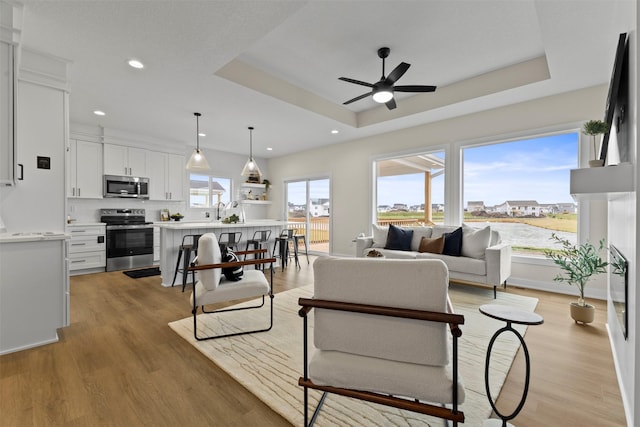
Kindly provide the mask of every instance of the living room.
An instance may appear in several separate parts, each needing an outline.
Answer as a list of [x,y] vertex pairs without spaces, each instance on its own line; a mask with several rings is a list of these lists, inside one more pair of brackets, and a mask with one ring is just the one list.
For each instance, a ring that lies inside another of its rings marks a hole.
[[[445,105],[432,106],[430,115],[401,113],[403,100],[410,104],[411,98],[399,99],[397,112],[384,107],[350,111],[332,119],[322,115],[322,106],[309,107],[319,118],[317,127],[307,129],[309,134],[321,128],[340,127],[339,138],[309,136],[310,144],[304,148],[256,156],[273,186],[270,192],[271,204],[267,210],[266,217],[281,218],[285,204],[284,183],[295,178],[331,177],[332,236],[331,253],[340,256],[354,256],[353,238],[361,233],[369,233],[373,221],[372,162],[389,154],[407,154],[433,147],[450,149],[451,161],[455,165],[456,148],[462,143],[481,143],[491,140],[502,140],[579,129],[585,120],[602,117],[613,59],[612,55],[606,64],[594,64],[595,60],[589,59],[584,67],[601,68],[597,84],[579,83],[569,91],[542,83],[528,82],[541,94],[528,99],[516,88],[503,88],[500,96],[515,95],[509,102],[480,93],[458,102],[462,108],[454,112]],[[586,219],[578,225],[581,237],[593,241],[606,237],[619,241],[629,259],[635,260],[637,237],[635,207],[636,203],[634,195],[610,201],[581,202],[581,217]],[[574,13],[586,22],[605,22],[606,30],[591,31],[592,25],[576,28],[577,38],[593,31],[590,37],[613,36],[604,42],[612,52],[618,32],[630,31],[630,62],[635,65],[637,57],[636,25],[638,12],[634,2],[614,2],[594,2],[593,9]],[[615,362],[628,424],[633,425],[638,402],[634,377],[636,363],[635,332],[638,321],[633,311],[637,300],[635,286],[630,286],[630,337],[612,334],[609,338]],[[220,100],[220,109],[211,107],[207,116],[212,122],[227,122],[218,137],[220,142],[201,139],[204,154],[209,158],[237,155],[242,163],[248,151],[246,127],[254,117],[260,117],[260,111],[247,110],[246,116],[225,120],[224,100]],[[335,81],[337,95],[333,96],[337,105],[360,92],[337,80],[340,75],[367,80],[377,78],[380,63],[368,41],[362,57],[371,55],[373,70],[361,64],[359,69],[344,69],[337,63],[325,64],[332,74],[325,78]],[[515,258],[513,264],[513,285],[547,290],[555,285],[552,279],[556,271],[550,264]],[[208,93],[189,106],[189,100],[179,99],[179,109],[185,115],[167,141],[183,141],[179,147],[188,156],[194,145],[192,114],[200,106],[213,101]],[[255,143],[281,139],[292,145],[305,140],[304,131],[296,128],[287,136],[281,121],[270,123],[261,118],[263,126],[256,125]],[[87,125],[125,132],[128,126],[104,121],[98,124],[89,113],[71,121],[72,130]],[[388,64],[390,70],[401,61],[411,62],[414,69],[418,63],[411,50],[397,51],[394,44]],[[603,300],[602,311],[607,311],[607,279],[601,276],[592,288],[592,296]],[[156,118],[140,118],[149,131],[146,137],[158,135],[154,121],[170,121],[160,115]],[[407,83],[432,83],[427,69],[416,75],[406,74]],[[548,19],[550,5],[533,1],[527,2],[532,13],[538,12]],[[588,139],[583,137],[578,163],[585,167],[590,157]],[[289,104],[283,111],[290,112],[290,121],[297,121],[303,113]],[[631,107],[628,114],[636,135],[637,112]],[[554,77],[553,53],[549,51],[547,56],[552,82]],[[637,76],[631,80],[632,99],[637,99]],[[635,266],[632,261],[629,278],[631,285],[636,283]],[[228,404],[238,404],[242,411],[252,411],[230,396]],[[386,43],[391,34],[381,34],[374,44]],[[72,82],[69,98],[74,109],[74,88]],[[286,93],[271,93],[271,97],[282,100]],[[605,314],[607,324],[616,321],[612,314]],[[25,2],[26,14],[31,6],[37,11],[38,5]],[[264,92],[256,96],[263,109]],[[363,6],[350,4],[350,14]],[[241,77],[239,68],[226,70]],[[180,67],[175,68],[176,80],[181,78]],[[24,28],[24,37],[28,40],[30,28]],[[570,11],[572,2],[561,2]],[[216,380],[228,381],[216,372]],[[96,76],[86,77],[100,85]],[[304,8],[307,2],[299,2],[296,7]],[[107,110],[107,120],[116,113]],[[60,55],[56,49],[49,53]],[[272,14],[268,19],[277,20]],[[244,91],[241,98],[247,99]]]

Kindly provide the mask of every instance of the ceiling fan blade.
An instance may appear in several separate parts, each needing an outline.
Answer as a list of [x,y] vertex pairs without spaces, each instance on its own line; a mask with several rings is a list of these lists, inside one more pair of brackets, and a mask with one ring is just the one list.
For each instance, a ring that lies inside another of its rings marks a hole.
[[386,83],[391,84],[395,83],[397,80],[403,76],[410,66],[410,64],[403,62],[402,62],[391,72],[389,74],[386,78]]
[[364,86],[369,87],[373,87],[373,84],[372,84],[365,82],[344,77],[339,77],[339,81],[340,80],[347,82]]
[[385,103],[385,104],[389,110],[392,110],[396,108],[396,103],[394,98],[392,98],[392,99]]
[[365,98],[371,95],[372,95],[373,92],[369,92],[349,100],[343,103],[343,105],[346,105],[354,102]]
[[418,85],[404,85],[400,86],[394,86],[394,91],[397,92],[433,92],[436,90],[436,86]]

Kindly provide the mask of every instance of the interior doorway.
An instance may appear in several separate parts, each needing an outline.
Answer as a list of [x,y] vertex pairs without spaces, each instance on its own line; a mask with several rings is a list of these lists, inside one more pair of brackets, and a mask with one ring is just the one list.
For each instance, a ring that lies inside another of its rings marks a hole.
[[296,230],[296,233],[304,235],[309,246],[309,252],[316,254],[331,254],[331,231],[330,178],[315,178],[290,181],[286,182],[287,215],[288,227]]

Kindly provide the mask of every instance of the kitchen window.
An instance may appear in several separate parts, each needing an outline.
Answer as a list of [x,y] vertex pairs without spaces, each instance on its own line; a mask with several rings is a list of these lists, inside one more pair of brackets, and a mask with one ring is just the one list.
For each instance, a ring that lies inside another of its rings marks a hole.
[[197,174],[191,173],[189,179],[189,204],[190,208],[213,208],[228,204],[231,199],[232,189],[232,182],[231,178],[208,175]]

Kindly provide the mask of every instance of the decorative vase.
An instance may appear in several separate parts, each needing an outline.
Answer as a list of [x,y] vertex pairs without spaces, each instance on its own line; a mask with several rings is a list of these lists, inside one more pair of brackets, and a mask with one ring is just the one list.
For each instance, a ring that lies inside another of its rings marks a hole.
[[577,323],[587,324],[594,321],[595,311],[595,306],[590,304],[586,304],[583,306],[575,302],[570,303],[570,313],[573,320]]
[[589,163],[589,167],[602,167],[604,164],[604,160],[600,159],[595,159],[597,160],[590,160]]

